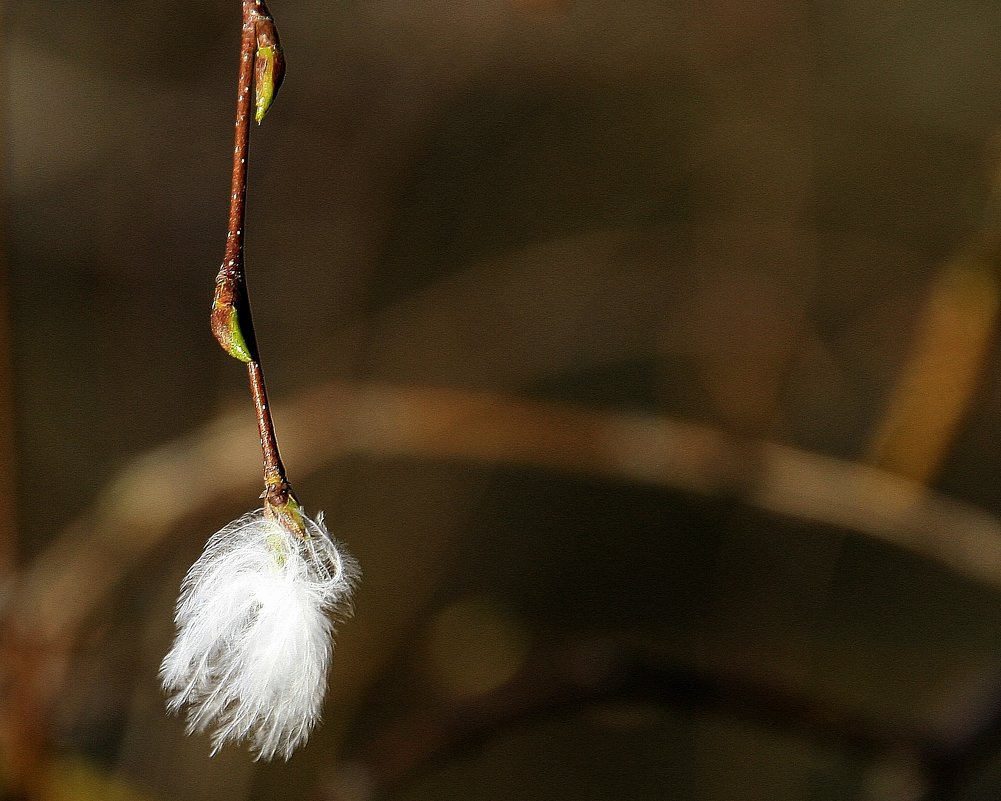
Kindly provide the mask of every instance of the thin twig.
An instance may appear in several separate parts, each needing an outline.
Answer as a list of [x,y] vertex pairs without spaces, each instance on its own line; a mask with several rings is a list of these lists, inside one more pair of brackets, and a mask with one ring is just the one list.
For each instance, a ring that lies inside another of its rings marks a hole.
[[261,364],[245,276],[245,222],[251,114],[251,92],[255,92],[256,119],[260,122],[283,76],[284,62],[280,54],[277,31],[266,5],[262,0],[243,0],[242,27],[229,217],[225,253],[217,278],[211,318],[212,329],[223,350],[246,364],[262,451],[265,492],[265,506],[296,534],[303,535],[304,529],[296,511],[298,506],[281,458],[267,394],[264,372]]

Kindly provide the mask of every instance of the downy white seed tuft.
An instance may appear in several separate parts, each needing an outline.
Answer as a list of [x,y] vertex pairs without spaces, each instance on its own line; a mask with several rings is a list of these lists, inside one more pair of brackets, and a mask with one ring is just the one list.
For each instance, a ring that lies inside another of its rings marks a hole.
[[334,620],[350,615],[350,595],[360,572],[354,560],[339,548],[324,528],[322,514],[314,521],[304,517],[308,538],[300,539],[257,509],[216,532],[183,581],[175,615],[177,635],[159,673],[172,713],[187,708],[189,732],[212,729],[213,756],[225,742],[247,741],[256,759],[269,760],[277,754],[287,760],[298,746],[304,743],[320,716],[332,650]]

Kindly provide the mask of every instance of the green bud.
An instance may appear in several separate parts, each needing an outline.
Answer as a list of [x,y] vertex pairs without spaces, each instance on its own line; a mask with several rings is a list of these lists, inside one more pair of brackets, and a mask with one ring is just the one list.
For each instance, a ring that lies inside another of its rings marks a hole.
[[271,106],[284,78],[285,70],[285,61],[282,49],[272,24],[271,29],[258,32],[258,46],[255,54],[254,73],[255,105],[255,121],[260,125]]
[[237,287],[234,279],[221,275],[217,281],[210,317],[210,323],[213,334],[223,349],[232,357],[244,363],[253,361],[253,356],[241,329],[235,301],[236,301]]
[[228,354],[239,361],[246,363],[251,361],[252,357],[239,325],[238,315],[234,307],[218,307],[214,305],[212,315],[213,324],[212,328],[217,340]]

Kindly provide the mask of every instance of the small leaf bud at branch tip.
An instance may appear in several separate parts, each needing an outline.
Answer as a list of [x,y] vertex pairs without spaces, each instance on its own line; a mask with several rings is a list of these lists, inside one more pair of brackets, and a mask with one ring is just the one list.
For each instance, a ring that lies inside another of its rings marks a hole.
[[270,17],[261,17],[255,21],[255,27],[257,47],[254,59],[255,121],[260,125],[270,108],[284,79],[285,71],[285,60],[274,22]]

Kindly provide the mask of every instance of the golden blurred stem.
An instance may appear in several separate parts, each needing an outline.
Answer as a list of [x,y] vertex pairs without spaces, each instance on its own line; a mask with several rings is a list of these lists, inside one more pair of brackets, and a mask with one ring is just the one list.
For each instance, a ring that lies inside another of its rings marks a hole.
[[925,484],[933,479],[972,400],[991,344],[998,313],[999,293],[998,281],[991,268],[975,257],[948,263],[934,280],[920,320],[912,349],[890,398],[887,410],[871,443],[868,460],[871,464]]
[[[0,205],[0,480],[3,484],[5,501],[0,517],[0,580],[12,576],[17,565],[17,532],[18,526],[17,511],[21,508],[16,498],[17,490],[15,463],[15,416],[13,390],[12,345],[9,309],[9,274],[4,236],[5,226]],[[0,105],[0,130],[5,130],[5,107]],[[6,61],[0,64],[0,82],[6,77]],[[3,158],[5,151],[0,152],[0,168],[4,167]],[[0,13],[5,5],[0,1]]]
[[[7,796],[29,798],[36,795],[48,748],[47,738],[34,694],[43,665],[36,648],[19,634],[11,635],[9,626],[5,626],[0,641],[0,661],[5,667],[7,688],[0,699],[0,773]],[[8,270],[4,220],[0,206],[0,480],[5,488],[5,502],[0,513],[0,578],[9,589],[16,576],[18,552],[18,510],[14,427],[15,423],[9,306]],[[6,76],[7,61],[0,61],[0,84]],[[4,107],[0,105],[0,129],[4,129],[5,116]],[[6,166],[0,151],[0,167]]]

